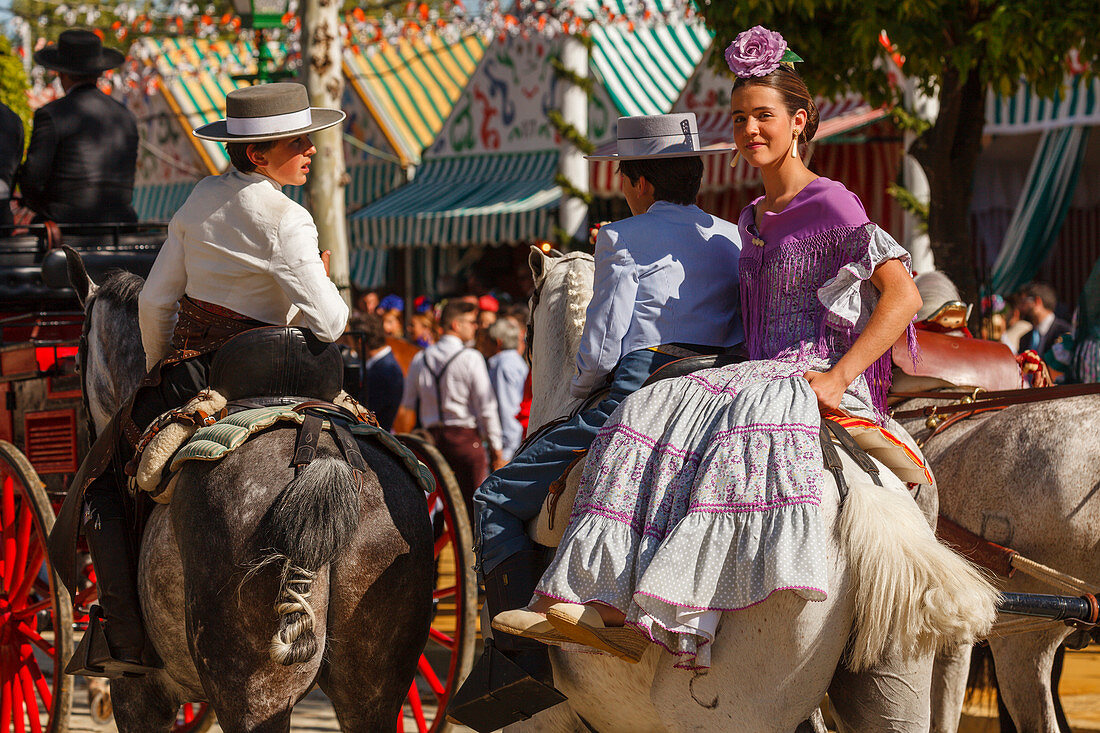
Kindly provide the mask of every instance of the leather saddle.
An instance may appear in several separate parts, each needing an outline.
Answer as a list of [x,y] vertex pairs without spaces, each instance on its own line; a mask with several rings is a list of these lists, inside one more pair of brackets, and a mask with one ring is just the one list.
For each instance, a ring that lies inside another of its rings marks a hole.
[[215,354],[208,379],[208,386],[231,402],[251,398],[279,398],[293,396],[332,402],[341,392],[343,385],[343,363],[338,347],[334,344],[322,342],[307,330],[294,327],[274,326],[248,330],[228,340]]
[[919,329],[916,333],[918,347],[916,360],[910,352],[904,334],[892,348],[892,360],[895,368],[894,391],[913,392],[929,390],[947,386],[971,387],[991,391],[1018,389],[1023,385],[1019,366],[1010,348],[1003,343],[979,339],[954,336]]

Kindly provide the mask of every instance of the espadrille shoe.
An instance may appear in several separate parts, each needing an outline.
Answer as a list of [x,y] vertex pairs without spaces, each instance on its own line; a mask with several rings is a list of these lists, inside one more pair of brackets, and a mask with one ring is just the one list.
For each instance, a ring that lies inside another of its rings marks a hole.
[[570,642],[569,638],[554,628],[543,614],[521,608],[501,612],[494,617],[491,623],[493,629],[500,632],[539,641],[546,644],[557,645]]
[[546,612],[546,619],[570,641],[609,653],[631,663],[638,663],[650,644],[649,640],[631,627],[606,627],[597,609],[585,605],[568,603],[557,603]]

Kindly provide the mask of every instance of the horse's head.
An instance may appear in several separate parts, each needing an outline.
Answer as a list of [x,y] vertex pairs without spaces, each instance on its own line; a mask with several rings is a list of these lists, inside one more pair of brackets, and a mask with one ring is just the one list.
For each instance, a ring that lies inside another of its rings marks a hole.
[[94,282],[88,272],[79,253],[68,247],[64,247],[70,281],[84,310],[85,315],[78,357],[86,406],[97,431],[101,430],[138,385],[145,371],[144,355],[138,321],[138,299],[144,281],[140,276],[121,270],[110,270],[100,285]]
[[528,350],[531,356],[533,396],[529,432],[559,415],[568,414],[578,401],[569,394],[569,384],[573,375],[588,303],[592,296],[594,265],[593,256],[582,252],[544,254],[538,247],[532,247],[529,261],[534,278],[535,290],[531,297]]

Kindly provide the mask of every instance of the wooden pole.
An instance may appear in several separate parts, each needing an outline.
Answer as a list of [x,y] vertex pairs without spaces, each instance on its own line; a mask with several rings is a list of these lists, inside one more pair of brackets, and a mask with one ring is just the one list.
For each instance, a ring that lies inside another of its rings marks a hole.
[[[312,160],[310,175],[306,184],[313,215],[318,232],[320,250],[331,250],[330,275],[347,303],[351,304],[350,278],[345,201],[345,190],[347,179],[342,137],[343,125],[337,126],[315,133],[311,137],[317,151]],[[334,0],[304,0],[302,7],[302,42],[305,82],[312,106],[340,108],[344,83],[342,71],[342,49],[338,15],[340,4]]]

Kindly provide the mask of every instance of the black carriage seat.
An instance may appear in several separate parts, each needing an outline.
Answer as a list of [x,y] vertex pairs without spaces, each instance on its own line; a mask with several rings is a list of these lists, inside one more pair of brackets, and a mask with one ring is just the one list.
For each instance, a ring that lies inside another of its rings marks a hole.
[[255,398],[297,397],[332,402],[343,388],[343,363],[339,349],[335,344],[321,342],[307,329],[274,326],[252,329],[230,339],[215,353],[208,380],[210,387],[231,402]]

